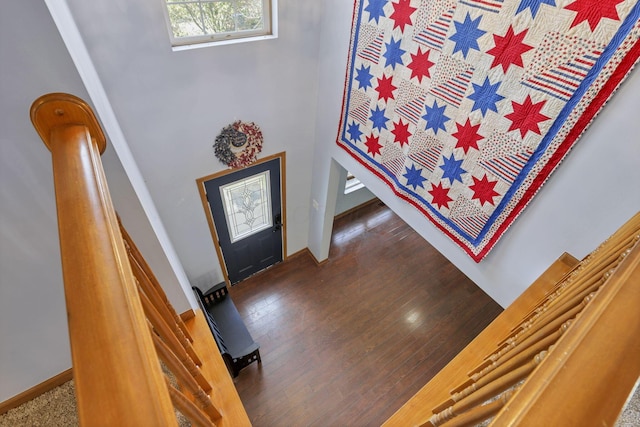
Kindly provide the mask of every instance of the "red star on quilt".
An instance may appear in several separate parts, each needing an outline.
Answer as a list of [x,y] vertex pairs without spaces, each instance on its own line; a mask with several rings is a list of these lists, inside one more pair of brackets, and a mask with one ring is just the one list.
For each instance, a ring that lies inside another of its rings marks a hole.
[[564,7],[564,9],[575,11],[577,14],[572,23],[570,29],[584,21],[587,21],[590,27],[593,32],[603,18],[609,18],[615,20],[620,20],[616,8],[616,6],[624,0],[577,0]]
[[411,78],[417,77],[419,82],[422,83],[422,77],[430,77],[430,68],[436,63],[429,61],[429,55],[430,51],[422,52],[421,47],[416,54],[411,54],[411,62],[406,66],[412,70]]
[[495,45],[496,46],[486,52],[494,56],[494,59],[491,68],[492,68],[499,64],[502,65],[503,71],[505,74],[511,64],[517,65],[523,67],[522,55],[533,48],[533,47],[522,42],[528,30],[524,30],[516,35],[511,25],[504,36],[493,35]]
[[381,153],[380,148],[381,150],[382,146],[379,142],[379,137],[375,137],[371,135],[366,138],[365,144],[367,147],[367,152],[373,156],[377,155],[376,154],[380,155]]
[[551,119],[540,112],[544,106],[546,99],[534,104],[531,99],[530,95],[528,95],[522,104],[512,101],[513,112],[504,116],[506,118],[513,122],[508,130],[511,131],[517,129],[519,130],[522,137],[524,138],[527,132],[531,131],[540,135],[539,122]]
[[394,28],[399,27],[403,33],[405,25],[412,25],[411,16],[417,9],[410,5],[410,0],[399,0],[399,3],[393,3],[394,12],[389,17],[395,21]]
[[481,179],[477,179],[476,177],[472,177],[474,181],[474,184],[468,187],[474,192],[472,199],[478,199],[481,204],[488,203],[494,206],[493,197],[500,195],[493,189],[498,181],[489,181],[486,175]]
[[457,132],[452,134],[458,141],[455,148],[462,148],[466,155],[471,148],[479,149],[477,142],[483,138],[485,138],[477,133],[480,126],[480,124],[475,125],[471,125],[470,121],[468,118],[463,126],[456,122]]
[[386,103],[390,99],[395,99],[393,92],[397,87],[393,85],[392,80],[393,80],[393,76],[388,77],[383,74],[382,79],[378,79],[378,85],[376,89],[379,95],[378,98],[383,99]]
[[408,129],[409,123],[404,124],[400,118],[398,123],[394,123],[394,128],[391,132],[393,133],[395,137],[394,142],[398,142],[402,148],[403,144],[408,144],[409,142],[408,140],[411,135]]
[[449,208],[448,204],[454,200],[449,197],[448,192],[449,194],[449,189],[443,188],[441,182],[437,185],[432,184],[432,189],[427,192],[432,195],[433,199],[431,203],[434,205],[438,205],[438,209],[441,209],[444,205],[444,207]]

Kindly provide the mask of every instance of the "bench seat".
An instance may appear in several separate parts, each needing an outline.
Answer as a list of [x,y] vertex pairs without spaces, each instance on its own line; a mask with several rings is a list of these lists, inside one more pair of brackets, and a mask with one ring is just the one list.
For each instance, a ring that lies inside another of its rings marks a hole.
[[258,343],[253,340],[229,294],[225,283],[221,282],[204,293],[197,287],[192,287],[198,298],[212,333],[229,371],[233,377],[237,376],[240,370],[255,361],[261,363]]

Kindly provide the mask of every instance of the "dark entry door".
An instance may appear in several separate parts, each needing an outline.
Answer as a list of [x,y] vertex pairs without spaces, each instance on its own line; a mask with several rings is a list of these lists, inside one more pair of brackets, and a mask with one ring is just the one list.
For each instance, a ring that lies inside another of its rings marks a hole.
[[230,283],[234,284],[270,266],[282,261],[283,257],[283,243],[281,183],[281,157],[276,158],[247,168],[205,181],[204,186]]

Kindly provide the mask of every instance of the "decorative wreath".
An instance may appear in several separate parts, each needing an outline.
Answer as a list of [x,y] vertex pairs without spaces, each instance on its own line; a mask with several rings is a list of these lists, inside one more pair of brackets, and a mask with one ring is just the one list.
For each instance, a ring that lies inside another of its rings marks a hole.
[[216,157],[228,166],[232,168],[242,168],[256,161],[257,155],[261,152],[263,141],[263,136],[259,127],[252,122],[248,122],[237,121],[232,124],[225,127],[216,138],[213,146]]

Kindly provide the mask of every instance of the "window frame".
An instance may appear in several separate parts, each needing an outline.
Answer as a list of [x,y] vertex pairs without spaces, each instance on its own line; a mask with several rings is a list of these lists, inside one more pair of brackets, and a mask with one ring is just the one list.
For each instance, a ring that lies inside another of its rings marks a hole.
[[345,185],[343,191],[344,195],[349,194],[358,190],[365,187],[364,184],[361,183],[359,179],[354,176],[351,172],[347,172],[347,176],[345,181]]
[[204,47],[271,39],[277,38],[277,0],[262,0],[263,10],[263,28],[259,30],[244,30],[184,37],[175,37],[173,32],[171,20],[169,14],[169,4],[190,3],[213,3],[219,0],[188,0],[184,1],[176,0],[161,0],[163,4],[163,10],[172,48],[175,51]]

